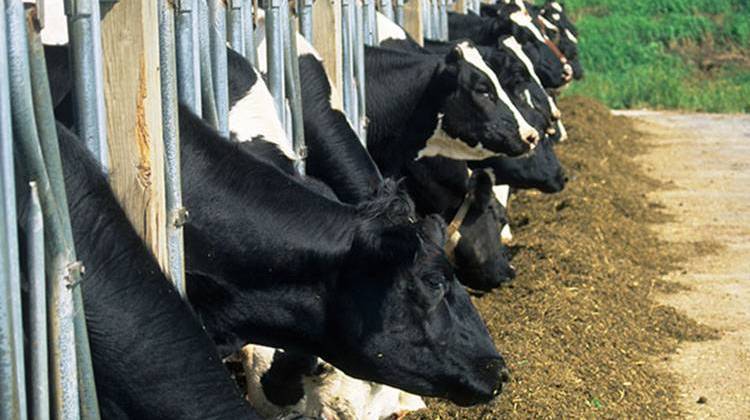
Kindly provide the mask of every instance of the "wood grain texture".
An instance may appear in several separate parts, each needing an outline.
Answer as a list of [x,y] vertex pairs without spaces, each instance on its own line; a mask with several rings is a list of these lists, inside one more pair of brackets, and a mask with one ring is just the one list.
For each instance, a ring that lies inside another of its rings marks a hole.
[[111,164],[110,183],[118,200],[138,233],[155,255],[163,270],[167,273],[166,221],[165,188],[162,131],[157,2],[152,0],[121,0],[114,4],[102,20],[102,39],[104,58],[105,101],[107,113],[107,130]]
[[410,0],[405,2],[404,7],[404,28],[414,39],[417,42],[421,45],[424,45],[423,33],[422,10],[422,5],[420,0]]
[[[341,21],[341,0],[316,0],[313,5],[313,45],[323,59],[323,64],[327,74],[334,84],[335,91],[342,92],[342,44]],[[333,106],[343,109],[343,105],[341,95],[332,95]]]

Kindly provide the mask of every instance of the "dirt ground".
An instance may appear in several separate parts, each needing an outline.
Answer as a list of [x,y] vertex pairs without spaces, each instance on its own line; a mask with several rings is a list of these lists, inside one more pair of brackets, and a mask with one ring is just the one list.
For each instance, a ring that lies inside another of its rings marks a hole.
[[[720,348],[730,334],[724,325],[705,318],[706,326],[685,316],[686,304],[677,309],[670,305],[680,301],[693,302],[692,306],[706,305],[705,292],[685,299],[687,285],[679,278],[696,272],[694,267],[707,267],[699,261],[724,255],[723,237],[687,233],[679,237],[663,235],[662,227],[685,225],[683,215],[675,212],[670,201],[663,203],[661,194],[668,196],[680,183],[660,172],[644,169],[645,153],[654,153],[656,139],[643,135],[629,118],[612,115],[609,110],[595,102],[581,98],[569,98],[561,103],[571,138],[556,149],[571,179],[565,191],[554,196],[522,191],[513,197],[509,208],[514,230],[514,263],[520,274],[512,284],[474,300],[512,372],[511,384],[495,404],[463,409],[438,400],[428,400],[428,408],[409,417],[425,419],[568,418],[681,418],[694,410],[698,396],[707,398],[701,409],[718,405],[722,397],[704,387],[708,379],[696,376],[696,388],[690,388],[682,381],[682,373],[733,377],[704,362],[710,354],[700,349]],[[659,149],[664,163],[651,164],[676,167],[680,157],[673,151]],[[703,207],[707,220],[731,216]],[[708,165],[700,164],[696,169],[708,169]],[[693,363],[692,371],[683,367]]]
[[676,216],[671,222],[654,226],[659,235],[670,242],[701,241],[719,241],[724,247],[715,255],[702,255],[687,261],[683,270],[668,274],[669,279],[687,287],[684,292],[659,297],[660,301],[675,307],[697,320],[723,332],[720,340],[697,343],[684,343],[666,363],[669,369],[678,376],[680,406],[688,416],[698,418],[750,419],[750,116],[730,116],[629,111],[621,114],[637,118],[636,127],[647,134],[644,139],[649,151],[638,158],[649,175],[671,183],[670,188],[655,191],[647,196],[666,206],[666,211]]

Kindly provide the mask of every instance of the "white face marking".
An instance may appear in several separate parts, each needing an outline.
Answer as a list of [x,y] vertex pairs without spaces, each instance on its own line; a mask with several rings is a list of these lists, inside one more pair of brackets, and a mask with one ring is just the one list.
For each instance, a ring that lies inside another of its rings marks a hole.
[[229,111],[229,128],[240,142],[249,141],[256,137],[262,136],[267,141],[273,143],[290,159],[294,160],[298,159],[292,148],[292,144],[277,116],[275,103],[258,71],[254,70],[256,74],[257,80],[246,95],[232,106]]
[[530,138],[534,140],[532,144],[539,140],[539,134],[523,117],[514,105],[507,94],[502,88],[495,73],[489,68],[482,58],[478,50],[465,41],[457,45],[465,60],[483,73],[490,79],[494,87],[498,97],[511,111],[519,126],[519,134],[522,140],[526,141]]
[[503,206],[507,208],[508,201],[510,189],[509,185],[497,185],[492,187],[492,190],[498,200]]
[[425,157],[433,157],[440,156],[457,160],[481,160],[496,156],[500,154],[484,148],[482,144],[480,143],[473,147],[458,139],[453,138],[443,131],[439,123],[438,127],[430,139],[426,142],[426,146],[419,151],[415,160]]
[[[515,38],[509,37],[502,41],[503,45],[510,49],[524,65],[532,78],[542,91],[545,91],[543,86],[535,71],[531,62],[527,55],[523,52],[522,48]],[[556,119],[560,119],[561,113],[551,96],[547,95],[547,98],[550,105],[551,115]]]
[[570,30],[566,28],[565,30],[565,34],[568,39],[573,42],[573,43],[578,44],[578,40],[575,36]]
[[552,16],[553,20],[558,21],[560,20],[561,16],[559,13],[553,13]]
[[376,16],[377,20],[378,44],[379,44],[389,39],[398,40],[406,40],[407,36],[404,29],[381,13],[377,11]]
[[563,10],[563,8],[561,4],[557,2],[553,2],[549,5],[551,5],[551,7],[559,12],[562,12]]
[[545,18],[541,15],[539,15],[539,19],[546,28],[555,32],[559,32],[559,28],[550,22]]
[[557,120],[557,126],[560,131],[560,142],[564,141],[568,138],[568,134],[561,120]]
[[501,242],[505,244],[512,242],[513,238],[513,234],[512,234],[510,226],[506,224],[501,230]]
[[526,101],[529,105],[530,107],[534,108],[534,106],[529,88],[524,91],[524,96]]
[[531,23],[531,18],[529,14],[524,12],[525,11],[519,11],[512,13],[510,16],[511,21],[515,23],[520,26],[525,27]]

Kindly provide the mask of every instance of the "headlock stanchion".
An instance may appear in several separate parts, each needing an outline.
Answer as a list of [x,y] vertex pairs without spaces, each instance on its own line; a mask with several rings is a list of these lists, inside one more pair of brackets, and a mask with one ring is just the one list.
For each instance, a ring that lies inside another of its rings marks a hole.
[[391,0],[379,0],[380,12],[390,20],[394,20],[394,13],[393,9],[392,2]]
[[179,136],[177,78],[178,78],[176,62],[175,13],[174,6],[167,0],[158,0],[159,28],[160,84],[161,88],[162,132],[164,144],[164,154],[167,224],[166,229],[167,235],[168,269],[169,277],[182,297],[186,298],[184,271],[184,248],[182,227],[187,213],[182,204]]
[[228,42],[232,49],[233,49],[244,56],[246,54],[245,45],[245,17],[243,11],[243,4],[244,0],[228,0],[227,11],[227,34]]
[[177,0],[177,12],[175,20],[176,57],[177,79],[179,101],[189,107],[197,115],[202,116],[201,95],[201,79],[198,22],[199,14],[197,0]]
[[[82,294],[79,285],[83,271],[83,267],[76,257],[66,195],[51,95],[49,89],[44,51],[40,36],[34,24],[34,9],[27,11],[29,25],[27,29],[34,109],[43,159],[42,165],[46,168],[49,184],[48,190],[40,181],[40,198],[45,212],[48,205],[57,210],[58,219],[48,220],[45,216],[45,225],[50,226],[53,238],[48,242],[53,245],[58,242],[63,246],[59,248],[67,257],[63,271],[57,268],[53,273],[58,276],[63,272],[62,279],[65,283],[63,293],[72,294],[73,325],[75,346],[73,354],[61,354],[61,360],[64,365],[67,360],[74,360],[77,368],[80,406],[80,418],[94,420],[100,417],[87,331]],[[54,235],[54,227],[57,223],[63,236],[59,242]],[[51,191],[51,197],[47,196],[47,191]],[[55,323],[50,328],[54,331]],[[64,322],[62,317],[58,322]]]
[[288,5],[285,5],[286,16],[284,28],[284,39],[287,43],[284,56],[285,85],[291,111],[290,115],[292,128],[292,146],[298,158],[294,163],[295,168],[299,174],[304,175],[305,171],[304,159],[307,153],[305,144],[301,88],[296,38],[297,33],[294,20],[290,18],[289,13]]
[[376,10],[375,0],[363,0],[362,9],[363,13],[363,23],[362,27],[364,44],[372,46],[375,45],[377,41],[377,33]]
[[68,19],[68,27],[71,61],[71,70],[73,81],[76,115],[76,131],[105,169],[109,167],[109,157],[107,141],[106,115],[103,94],[104,90],[103,81],[103,72],[101,58],[102,53],[101,40],[99,3],[95,0],[65,0],[65,8]]
[[[299,21],[300,32],[308,41],[313,42],[313,24],[312,20],[313,12],[313,0],[298,0],[297,2]],[[364,0],[367,1],[373,2],[376,0]]]
[[257,55],[255,45],[254,33],[255,13],[255,6],[253,0],[243,0],[243,27],[242,31],[244,35],[245,55],[246,59],[255,66],[257,66]]
[[364,25],[363,6],[356,2],[354,10],[355,16],[355,26],[354,71],[356,80],[357,108],[356,124],[355,129],[359,136],[361,142],[366,148],[366,106],[365,73],[365,57],[364,48],[365,44],[364,40],[365,34]]
[[404,22],[404,0],[396,0],[395,15],[395,21],[398,25],[403,26]]
[[44,230],[43,215],[36,182],[30,182],[30,196],[28,213],[26,222],[27,244],[27,270],[29,286],[29,331],[30,357],[29,364],[30,378],[29,412],[32,419],[46,420],[50,418],[49,384],[48,377],[48,346],[45,269]]
[[356,120],[358,115],[355,109],[356,105],[356,88],[354,84],[354,63],[353,16],[352,9],[354,0],[341,0],[341,7],[342,37],[342,91],[344,111],[352,126],[356,127]]
[[20,418],[25,412],[25,388],[23,370],[23,338],[22,331],[18,331],[18,323],[15,319],[20,311],[16,307],[16,298],[12,297],[20,279],[19,258],[16,213],[13,148],[11,125],[11,103],[8,65],[11,57],[6,50],[8,44],[6,40],[6,15],[13,6],[6,4],[6,0],[0,0],[0,10],[3,14],[0,20],[0,179],[2,183],[0,196],[3,200],[0,207],[0,282],[0,417],[4,419]]
[[200,55],[200,81],[202,105],[202,115],[205,120],[215,128],[219,129],[219,120],[214,82],[212,59],[212,51],[209,33],[211,30],[207,0],[198,0],[198,31],[198,36]]
[[226,10],[224,0],[207,0],[208,4],[209,20],[209,30],[208,35],[210,42],[211,61],[213,84],[218,121],[217,130],[225,135],[229,135],[228,120],[229,102],[226,43],[227,45],[226,26]]
[[284,0],[268,0],[265,12],[265,24],[267,75],[268,87],[270,92],[274,99],[278,116],[283,125],[286,120],[284,86],[284,61],[283,42],[284,24],[282,21],[282,8],[288,3]]

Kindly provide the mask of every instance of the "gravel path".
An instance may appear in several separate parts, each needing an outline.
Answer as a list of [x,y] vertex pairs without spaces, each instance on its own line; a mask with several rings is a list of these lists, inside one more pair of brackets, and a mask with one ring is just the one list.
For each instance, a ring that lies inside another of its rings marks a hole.
[[693,114],[643,111],[626,111],[619,114],[637,118],[638,128],[648,133],[649,153],[639,158],[650,176],[673,183],[673,188],[656,192],[649,197],[663,204],[674,217],[673,222],[656,226],[658,232],[666,241],[674,242],[715,241],[722,245],[714,255],[706,255],[689,261],[684,270],[669,275],[669,279],[687,287],[687,291],[663,297],[662,301],[675,307],[698,321],[722,331],[721,340],[685,344],[665,362],[680,380],[680,396],[684,411],[694,418],[750,419],[750,116]]

